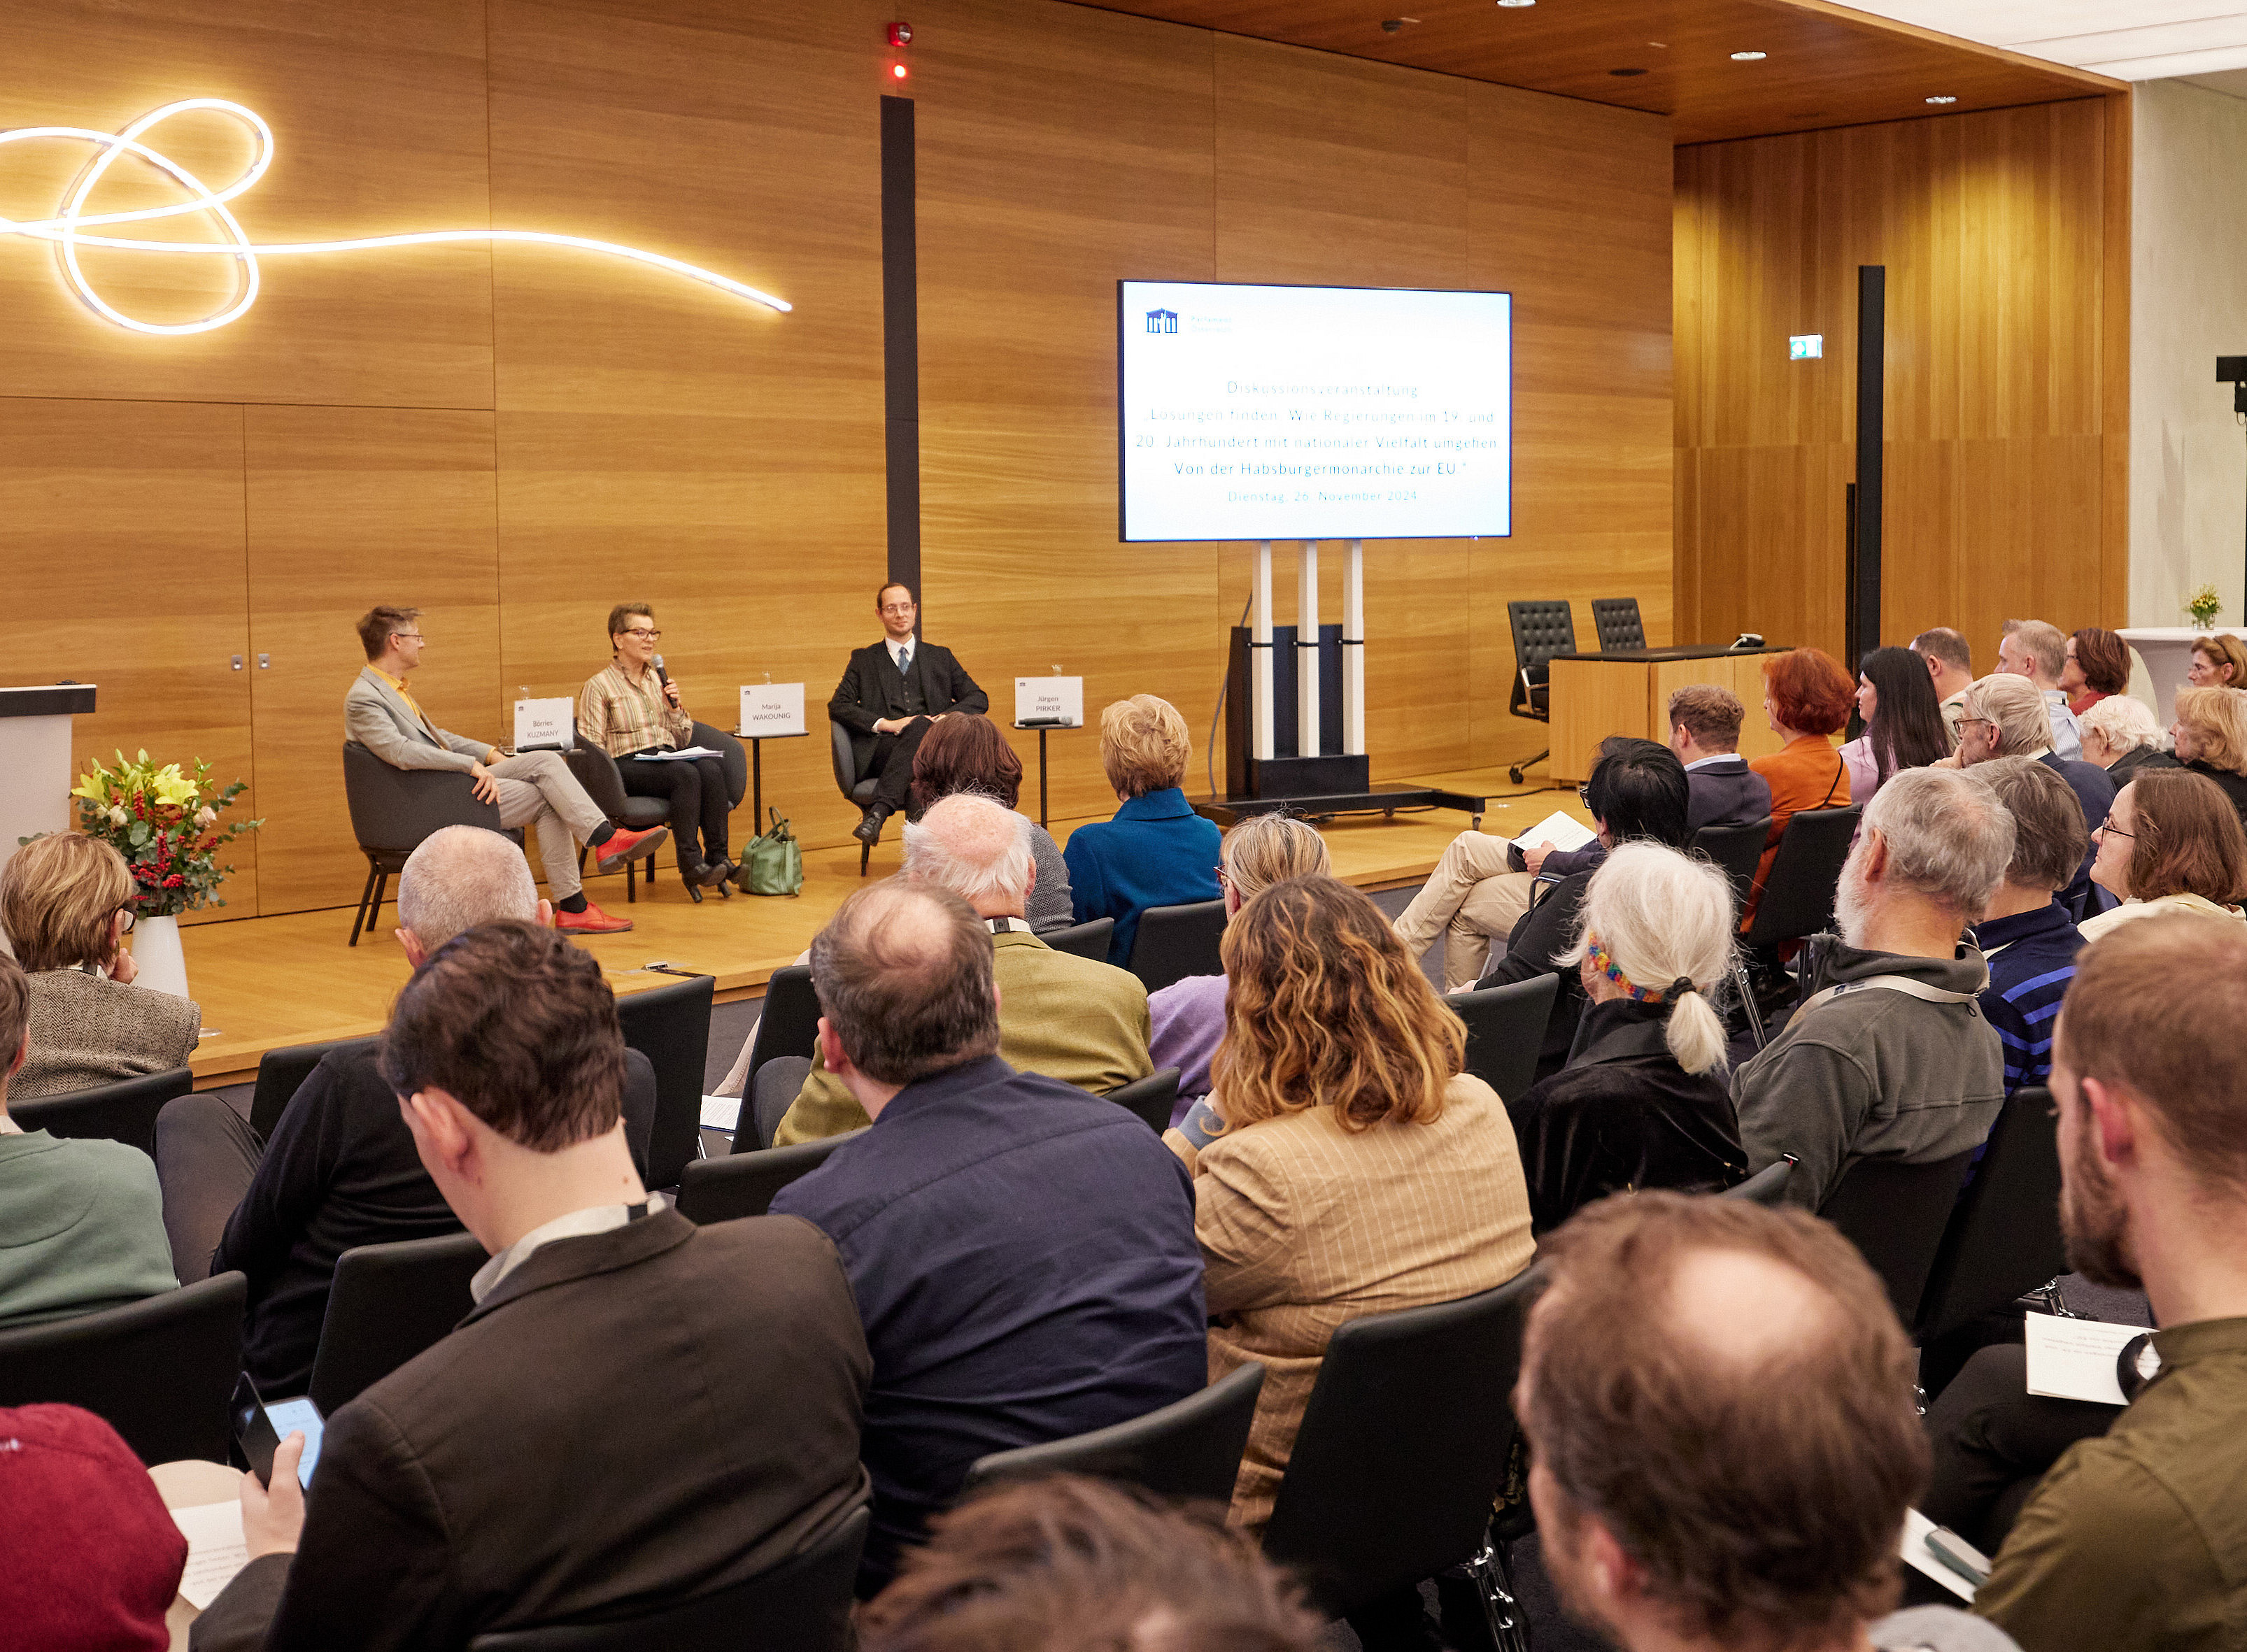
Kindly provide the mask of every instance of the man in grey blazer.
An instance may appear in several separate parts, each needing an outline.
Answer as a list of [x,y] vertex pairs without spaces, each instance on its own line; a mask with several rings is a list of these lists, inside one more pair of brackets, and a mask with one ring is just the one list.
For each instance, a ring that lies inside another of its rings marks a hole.
[[580,839],[596,851],[598,870],[605,874],[660,847],[669,836],[666,826],[625,831],[609,821],[555,752],[509,755],[496,747],[452,734],[433,724],[405,686],[405,676],[418,666],[425,641],[417,624],[420,610],[382,605],[371,610],[357,625],[368,664],[348,690],[345,701],[346,736],[396,768],[467,772],[478,800],[498,806],[502,827],[533,826],[555,908],[555,928],[571,933],[608,933],[631,930],[632,921],[611,917],[588,901],[582,890],[575,842]]

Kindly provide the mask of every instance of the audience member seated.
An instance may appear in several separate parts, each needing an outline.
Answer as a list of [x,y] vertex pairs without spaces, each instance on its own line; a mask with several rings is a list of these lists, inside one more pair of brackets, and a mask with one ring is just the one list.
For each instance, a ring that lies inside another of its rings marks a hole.
[[2047,1082],[2053,1022],[2074,972],[2074,956],[2083,944],[2073,920],[2056,898],[2082,863],[2088,840],[2077,797],[2051,768],[2031,759],[2000,758],[1977,766],[1974,776],[1987,782],[2014,822],[2013,853],[2003,881],[1974,927],[1975,944],[1988,963],[1990,978],[1978,1002],[2003,1045],[2005,1092]]
[[[1414,958],[1423,955],[1440,929],[1445,935],[1445,990],[1458,991],[1484,973],[1492,943],[1506,939],[1533,903],[1539,878],[1552,882],[1598,868],[1608,850],[1597,843],[1565,852],[1545,842],[1520,846],[1523,870],[1510,870],[1506,840],[1471,830],[1456,836],[1415,898],[1395,921],[1398,935]],[[1669,706],[1669,747],[1684,767],[1689,784],[1688,836],[1705,826],[1752,825],[1771,815],[1770,787],[1737,753],[1744,708],[1731,691],[1716,685],[1687,685],[1673,692]]]
[[[960,897],[931,884],[894,878],[853,893],[814,940],[811,967],[822,1011],[820,1053],[874,1123],[775,1198],[772,1209],[816,1225],[838,1246],[872,1352],[863,1452],[874,1487],[873,1524],[859,1578],[862,1595],[878,1592],[980,1456],[1130,1421],[1205,1385],[1205,1311],[1191,1187],[1179,1164],[1130,1112],[1048,1076],[1016,1071],[1003,1059],[989,931]],[[745,1398],[763,1399],[756,1385],[727,1379]]]
[[146,1155],[124,1143],[104,1140],[58,1138],[44,1130],[25,1132],[6,1113],[10,1090],[26,1062],[32,986],[14,962],[0,953],[0,1327],[38,1323],[120,1305],[175,1288],[155,1170]]
[[1847,770],[1831,738],[1845,727],[1854,696],[1849,679],[1832,657],[1815,648],[1800,648],[1765,659],[1763,708],[1771,727],[1784,742],[1780,751],[1751,760],[1750,767],[1767,782],[1772,794],[1771,826],[1740,926],[1748,927],[1788,820],[1794,812],[1845,806],[1850,802]]
[[[1969,767],[1999,757],[2032,757],[2059,775],[2077,795],[2087,831],[2095,829],[2106,817],[2116,782],[2094,764],[2062,758],[2049,747],[2049,709],[2030,680],[2014,673],[1979,679],[1968,691],[1959,752],[1942,767]],[[2057,898],[2078,918],[2093,908],[2089,853]]]
[[1514,1134],[1495,1092],[1463,1069],[1465,1034],[1369,898],[1328,876],[1275,883],[1247,905],[1225,932],[1223,950],[1231,993],[1208,1104],[1168,1139],[1193,1168],[1197,1233],[1206,1267],[1209,1376],[1213,1381],[1253,1359],[1267,1370],[1233,1500],[1233,1523],[1254,1532],[1267,1522],[1328,1340],[1343,1323],[1365,1314],[1451,1300],[1499,1286],[1529,1263],[1533,1248],[1528,1203]]
[[2128,645],[2114,631],[2097,627],[2083,627],[2068,635],[2066,641],[2066,661],[2059,686],[2068,698],[2068,708],[2080,722],[2084,713],[2103,700],[2126,693],[2132,666]]
[[2223,687],[2247,688],[2247,644],[2227,633],[2214,633],[2195,639],[2187,672],[2187,684],[2197,687]]
[[[167,1652],[172,1642],[166,1621],[188,1559],[188,1543],[143,1464],[108,1423],[77,1406],[48,1403],[0,1410],[0,1547],[10,1559],[0,1571],[0,1641],[22,1652]],[[162,1381],[162,1373],[147,1372],[147,1381]]]
[[856,1451],[870,1362],[847,1280],[830,1242],[803,1222],[767,1217],[697,1227],[673,1210],[652,1208],[627,1150],[621,1112],[625,1045],[599,962],[551,929],[507,921],[473,928],[438,950],[399,993],[381,1061],[431,1178],[492,1257],[470,1283],[475,1307],[450,1335],[328,1417],[310,1498],[298,1487],[303,1436],[291,1432],[275,1456],[270,1491],[247,1474],[240,1492],[249,1561],[192,1628],[196,1651],[458,1652],[485,1632],[630,1615],[737,1584],[816,1544],[864,1502],[866,1480]]
[[[1871,1268],[1834,1229],[1795,1212],[1659,1191],[1605,1201],[1576,1218],[1547,1246],[1553,1281],[1531,1314],[1514,1403],[1529,1451],[1528,1494],[1537,1518],[1541,1560],[1565,1609],[1624,1652],[2018,1652],[2009,1639],[1948,1608],[1921,1608],[1882,1616],[1898,1598],[1898,1530],[1927,1477],[1928,1447],[1913,1406],[1914,1355]],[[2063,1631],[2032,1648],[2104,1646]]]
[[2080,760],[2080,731],[2059,683],[2066,663],[2066,635],[2046,622],[2037,620],[2008,620],[2000,643],[1996,674],[2025,677],[2039,693],[2049,711],[2050,745],[2063,760]]
[[2170,732],[2175,756],[2182,768],[2209,779],[2221,789],[2237,811],[2247,821],[2247,692],[2226,688],[2185,688],[2177,689],[2175,698],[2175,720]]
[[2112,933],[2085,950],[2059,1024],[2052,1074],[2063,1179],[2059,1212],[2070,1266],[2102,1286],[2143,1289],[2150,1300],[2160,1372],[2125,1409],[2027,1396],[2021,1346],[1984,1348],[1940,1396],[1928,1421],[1936,1443],[1936,1477],[1923,1511],[1996,1556],[1973,1608],[2030,1648],[2096,1648],[2104,1652],[2210,1652],[2239,1645],[2242,1577],[2247,1577],[2247,1526],[2238,1519],[2240,1485],[2247,1483],[2247,1068],[2237,1031],[2247,1021],[2247,931],[2195,916],[2169,916]]
[[1100,754],[1103,771],[1122,805],[1111,821],[1077,826],[1064,851],[1076,923],[1108,917],[1116,920],[1108,961],[1127,966],[1141,912],[1149,907],[1214,900],[1220,896],[1215,876],[1221,833],[1216,825],[1194,812],[1181,788],[1192,748],[1185,720],[1169,702],[1146,693],[1107,706],[1102,713]]
[[[918,822],[932,802],[954,793],[967,792],[992,797],[1010,811],[1018,809],[1023,764],[998,724],[989,718],[962,715],[940,718],[925,734],[914,754],[906,813],[908,822]],[[1032,823],[1031,835],[1036,877],[1026,917],[1034,932],[1043,933],[1069,927],[1076,922],[1068,873],[1061,850],[1043,826]]]
[[[1012,1067],[1103,1096],[1150,1075],[1148,994],[1137,978],[1110,965],[1052,949],[1030,932],[1023,916],[1036,879],[1028,819],[990,799],[959,793],[939,800],[905,829],[905,877],[949,892],[968,904],[984,925],[1001,1000],[999,1055]],[[800,1085],[774,1137],[778,1146],[844,1134],[870,1122],[853,1087],[825,1063],[823,1043],[810,1057],[769,1061],[758,1075],[759,1094],[776,1098]]]
[[[1177,1066],[1181,1075],[1171,1123],[1178,1123],[1192,1103],[1209,1092],[1211,1062],[1225,1033],[1227,983],[1224,973],[1185,978],[1150,995],[1150,1059],[1154,1071]],[[1229,920],[1246,901],[1268,886],[1288,877],[1328,873],[1331,865],[1324,841],[1315,826],[1281,811],[1247,816],[1225,835],[1219,875]]]
[[1621,844],[1587,885],[1572,952],[1589,999],[1567,1066],[1508,1104],[1524,1164],[1535,1232],[1548,1232],[1581,1205],[1615,1192],[1652,1187],[1713,1191],[1742,1179],[1746,1165],[1725,1076],[1726,1034],[1711,1000],[1725,980],[1731,954],[1735,907],[1729,879],[1718,868],[1654,843]]
[[1931,767],[1898,774],[1867,807],[1860,833],[1841,872],[1834,905],[1841,935],[1815,937],[1800,961],[1805,1000],[1771,1043],[1736,1073],[1731,1090],[1752,1170],[1759,1171],[1790,1153],[1800,1159],[1786,1191],[1790,1201],[1814,1211],[1821,1206],[1854,1162],[1874,1157],[1916,1164],[1970,1150],[1985,1139],[2005,1098],[2003,1046],[1977,1004],[1990,978],[1982,953],[1959,939],[1966,923],[1987,907],[2013,857],[2014,825],[1988,786],[1974,776]]
[[1949,756],[1955,744],[1923,659],[1907,648],[1886,647],[1868,652],[1861,662],[1854,702],[1866,726],[1864,734],[1839,748],[1850,777],[1850,802],[1865,804],[1886,780],[1901,769],[1925,766]]
[[2132,921],[2175,910],[2247,922],[2239,903],[2247,894],[2247,834],[2220,791],[2201,775],[2175,770],[2147,771],[2123,788],[2100,830],[2094,835],[2093,878],[2122,903],[2080,924],[2081,939],[2089,941]]
[[[215,1094],[186,1096],[167,1104],[157,1121],[156,1155],[173,1259],[188,1281],[236,1269],[247,1278],[243,1365],[267,1395],[301,1394],[308,1383],[337,1261],[352,1247],[458,1232],[461,1226],[438,1185],[425,1171],[372,1044],[328,1053],[299,1087],[263,1145],[240,1114]],[[522,852],[500,834],[463,824],[434,833],[409,857],[398,883],[399,944],[416,970],[454,936],[480,924],[509,919],[547,924],[551,908],[539,898]],[[653,1069],[644,1055],[627,1049],[625,1110],[635,1162],[642,1166],[656,1098]]]
[[60,832],[36,838],[18,848],[0,870],[0,926],[29,982],[31,1055],[10,1089],[18,1101],[84,1089],[188,1066],[200,1037],[201,1011],[195,1002],[134,984],[138,967],[123,942],[133,922],[134,880],[122,856],[107,843],[78,832]]
[[1135,1652],[1320,1652],[1327,1644],[1325,1621],[1304,1604],[1298,1585],[1263,1559],[1252,1540],[1192,1510],[1166,1508],[1124,1486],[1079,1476],[1058,1476],[1001,1487],[936,1519],[931,1542],[908,1555],[900,1576],[857,1616],[857,1652],[1083,1652],[1093,1648],[1133,1649]]
[[665,798],[683,882],[705,887],[721,886],[735,870],[728,854],[730,799],[721,757],[635,761],[641,753],[685,750],[694,746],[693,719],[684,708],[679,684],[654,664],[661,633],[647,604],[626,603],[613,607],[606,622],[612,649],[612,662],[586,681],[579,693],[575,715],[579,736],[614,758],[626,795]]
[[1936,627],[1919,634],[1911,641],[1910,649],[1923,659],[1939,700],[1939,705],[1955,747],[1961,736],[1960,722],[1964,713],[1964,693],[1974,680],[1970,646],[1962,633],[1947,627]]
[[2165,750],[2166,739],[2151,710],[2142,701],[2124,693],[2105,697],[2080,717],[2085,761],[2107,771],[2110,781],[2118,787],[2140,768],[2178,767],[2176,760]]
[[[1610,849],[1625,841],[1645,840],[1682,850],[1690,842],[1686,825],[1690,797],[1689,782],[1674,753],[1651,741],[1613,735],[1604,741],[1583,793],[1602,846]],[[1561,981],[1541,1042],[1537,1077],[1544,1078],[1560,1070],[1571,1051],[1587,1000],[1578,970],[1561,960],[1576,939],[1578,907],[1593,871],[1580,871],[1547,886],[1548,891],[1516,923],[1505,952],[1474,985],[1479,990],[1554,973]]]

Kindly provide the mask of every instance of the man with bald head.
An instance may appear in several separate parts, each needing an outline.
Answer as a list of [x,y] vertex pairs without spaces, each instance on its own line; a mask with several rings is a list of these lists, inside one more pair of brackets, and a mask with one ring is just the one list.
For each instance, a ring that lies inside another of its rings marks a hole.
[[873,1524],[859,1578],[862,1595],[877,1592],[933,1514],[954,1500],[968,1468],[985,1454],[1066,1437],[1137,1417],[1202,1389],[1208,1373],[1202,1269],[1189,1177],[1157,1134],[1127,1109],[1001,1059],[1001,1000],[987,921],[963,898],[930,882],[891,878],[854,893],[813,942],[810,968],[822,1013],[817,1038],[824,1068],[847,1088],[872,1124],[774,1198],[772,1212],[804,1218],[834,1241],[853,1287],[874,1362],[861,1451],[874,1485]]
[[[1026,915],[1036,879],[1031,824],[1026,816],[989,798],[963,792],[941,798],[905,829],[905,877],[966,900],[991,933],[994,973],[1001,1000],[1000,1054],[1010,1065],[1104,1095],[1151,1074],[1146,989],[1135,975],[1107,964],[1054,950],[1033,933]],[[774,1134],[775,1146],[839,1135],[869,1122],[851,1093],[816,1053],[809,1062],[788,1058],[769,1062],[758,1074],[758,1092],[771,1107],[793,1089],[796,1096]]]
[[1565,1608],[1626,1652],[1711,1652],[1745,1646],[1805,1652],[2011,1652],[2005,1634],[1945,1607],[1888,1614],[1898,1596],[1898,1539],[1906,1512],[1928,1478],[1929,1448],[1913,1404],[1914,1354],[1875,1273],[1839,1231],[1802,1212],[1656,1191],[1600,1201],[1545,1240],[1540,1254],[1552,1283],[1531,1314],[1514,1402],[1530,1451],[1529,1488],[1546,1567]]

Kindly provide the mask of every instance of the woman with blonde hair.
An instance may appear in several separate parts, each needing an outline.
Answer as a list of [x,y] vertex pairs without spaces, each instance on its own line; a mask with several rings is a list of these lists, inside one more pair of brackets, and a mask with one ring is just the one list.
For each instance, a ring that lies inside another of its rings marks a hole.
[[1579,1207],[1612,1193],[1651,1187],[1695,1191],[1720,1189],[1741,1180],[1748,1168],[1725,1076],[1727,1039],[1714,999],[1730,969],[1734,920],[1733,891],[1720,869],[1664,846],[1643,841],[1620,845],[1592,878],[1579,909],[1575,943],[1561,961],[1577,964],[1589,1000],[1567,1066],[1509,1104],[1524,1163],[1534,1229],[1540,1235],[1559,1226]]
[[2175,759],[2188,771],[2204,776],[2217,786],[2247,823],[2247,692],[2230,687],[2182,688],[2176,690],[2171,737]]
[[2247,645],[2230,634],[2216,632],[2196,638],[2192,645],[2186,681],[2194,687],[2223,687],[2247,688]]
[[1221,837],[1217,825],[1196,814],[1181,788],[1192,751],[1190,731],[1175,707],[1154,695],[1140,694],[1109,705],[1102,713],[1100,754],[1103,771],[1121,805],[1111,821],[1079,826],[1070,834],[1063,852],[1077,924],[1109,916],[1116,920],[1107,961],[1120,967],[1128,966],[1140,915],[1147,907],[1215,900],[1220,892],[1213,874]]

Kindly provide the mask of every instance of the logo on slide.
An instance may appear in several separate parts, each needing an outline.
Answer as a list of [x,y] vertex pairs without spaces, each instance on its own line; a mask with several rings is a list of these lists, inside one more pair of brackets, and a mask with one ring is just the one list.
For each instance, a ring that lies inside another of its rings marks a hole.
[[1178,331],[1178,318],[1176,311],[1164,309],[1155,309],[1145,313],[1146,331],[1150,333],[1176,334]]

